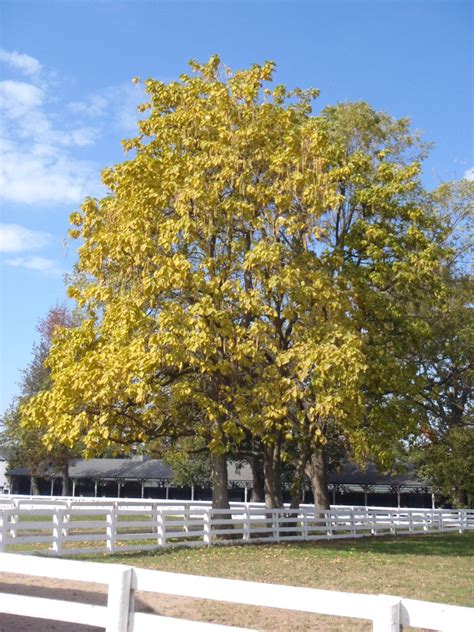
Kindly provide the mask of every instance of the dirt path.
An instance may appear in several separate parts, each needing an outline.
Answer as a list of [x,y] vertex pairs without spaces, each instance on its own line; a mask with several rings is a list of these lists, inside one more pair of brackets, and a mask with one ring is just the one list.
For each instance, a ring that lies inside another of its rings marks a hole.
[[[136,611],[162,614],[169,616],[272,631],[285,632],[289,630],[293,632],[315,630],[319,632],[361,632],[370,630],[371,626],[368,622],[344,619],[336,617],[325,617],[287,611],[234,605],[195,599],[167,596],[150,593],[136,593]],[[0,572],[0,592],[87,603],[97,605],[106,605],[107,597],[106,585],[81,582],[76,582],[23,576]],[[103,632],[103,628],[0,614],[0,632]]]
[[[67,582],[60,580],[32,577],[7,573],[0,573],[0,592],[17,594],[54,599],[76,601],[98,605],[105,605],[107,598],[105,585],[97,584],[86,584],[82,582]],[[8,615],[0,613],[0,632],[103,632],[103,628],[51,621]]]

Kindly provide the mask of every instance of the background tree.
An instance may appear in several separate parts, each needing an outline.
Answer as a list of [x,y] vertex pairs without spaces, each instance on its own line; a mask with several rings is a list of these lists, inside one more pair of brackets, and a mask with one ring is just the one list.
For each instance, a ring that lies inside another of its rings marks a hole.
[[62,478],[62,495],[69,495],[69,480],[68,467],[71,456],[70,449],[58,443],[49,451],[43,442],[43,431],[41,427],[27,427],[21,423],[21,407],[37,394],[51,388],[50,371],[45,365],[54,333],[63,328],[71,327],[74,322],[74,318],[65,305],[57,305],[49,310],[45,318],[39,321],[37,329],[40,335],[39,343],[34,345],[31,362],[22,372],[19,396],[14,400],[2,419],[1,443],[8,449],[9,459],[9,467],[26,467],[29,471],[31,478],[31,493],[39,494],[38,481],[39,476],[55,474]]
[[210,457],[207,447],[201,442],[192,441],[184,439],[164,451],[163,455],[163,459],[171,468],[173,472],[173,481],[176,485],[184,487],[197,487],[208,488],[211,481],[211,474],[212,476]]
[[474,343],[473,281],[469,271],[469,255],[472,251],[472,233],[470,229],[474,207],[474,183],[466,180],[454,183],[445,183],[432,193],[430,200],[445,215],[450,225],[449,241],[456,255],[454,259],[446,264],[442,271],[445,283],[446,300],[442,310],[426,304],[431,335],[420,344],[413,346],[413,362],[417,365],[422,387],[415,398],[415,405],[420,421],[418,431],[412,438],[412,458],[420,475],[428,479],[443,497],[456,506],[465,506],[474,501],[473,470],[472,450],[474,433],[473,402],[472,396],[474,381],[473,365]]

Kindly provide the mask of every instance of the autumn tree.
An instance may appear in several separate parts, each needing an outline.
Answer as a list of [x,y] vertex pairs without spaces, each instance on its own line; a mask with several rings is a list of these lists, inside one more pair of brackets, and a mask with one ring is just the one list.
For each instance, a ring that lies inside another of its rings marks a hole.
[[[409,130],[408,120],[395,120],[362,102],[325,108],[317,122],[325,136],[325,176],[329,177],[334,197],[319,198],[320,208],[297,197],[292,198],[293,220],[302,222],[298,230],[289,231],[284,219],[276,217],[281,226],[275,235],[270,228],[256,237],[256,250],[266,256],[248,255],[246,268],[268,314],[260,313],[260,326],[266,332],[254,377],[249,423],[263,440],[267,505],[281,505],[280,461],[290,459],[294,467],[292,498],[299,498],[305,472],[310,476],[317,506],[329,506],[326,478],[328,440],[332,447],[344,444],[359,461],[368,456],[388,468],[397,454],[397,443],[413,429],[417,418],[404,396],[417,387],[417,370],[405,357],[413,342],[426,335],[426,317],[417,304],[428,293],[434,303],[440,298],[441,288],[437,273],[442,259],[450,256],[443,242],[447,228],[436,211],[425,204],[425,194],[417,177],[425,148]],[[268,251],[279,252],[279,256],[268,257]]]
[[214,507],[228,508],[226,458],[249,445],[262,454],[267,507],[281,506],[281,463],[298,455],[294,464],[295,490],[309,464],[318,507],[327,506],[324,447],[328,441],[344,441],[358,458],[369,453],[388,463],[396,441],[407,434],[411,421],[397,395],[414,384],[413,369],[399,359],[413,338],[424,331],[415,300],[428,290],[437,297],[437,268],[444,254],[442,225],[435,212],[423,205],[417,140],[409,131],[408,122],[377,113],[364,103],[336,106],[315,117],[311,105],[318,91],[271,86],[274,64],[269,63],[233,73],[223,68],[217,56],[205,64],[191,62],[191,72],[168,84],[148,79],[144,86],[149,99],[141,108],[149,117],[139,122],[139,136],[123,143],[130,158],[101,174],[108,193],[102,200],[87,199],[72,219],[71,237],[82,239],[76,273],[68,291],[86,315],[80,326],[56,335],[48,361],[54,384],[22,410],[26,425],[43,425],[50,447],[57,440],[73,445],[80,436],[89,455],[99,452],[106,443],[151,443],[188,437],[204,442],[211,455]]

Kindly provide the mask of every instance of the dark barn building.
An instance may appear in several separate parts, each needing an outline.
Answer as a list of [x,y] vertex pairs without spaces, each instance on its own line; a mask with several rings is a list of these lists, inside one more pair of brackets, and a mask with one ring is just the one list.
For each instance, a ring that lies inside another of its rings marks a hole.
[[[167,464],[157,459],[76,459],[70,463],[71,495],[76,496],[119,497],[188,500],[211,500],[212,495],[210,487],[181,487],[173,483],[173,472]],[[383,475],[370,463],[363,472],[353,464],[347,464],[339,471],[328,475],[329,487],[332,504],[345,505],[361,505],[403,507],[433,507],[433,492],[427,483],[412,478],[409,473],[404,475]],[[250,499],[252,487],[251,467],[241,463],[229,465],[229,495],[231,501],[246,501]],[[8,473],[11,484],[11,494],[31,494],[31,479],[27,468],[13,468]],[[38,480],[41,495],[61,495],[61,480],[55,472],[49,471]],[[308,480],[304,487],[302,502],[311,504],[314,500]],[[284,490],[284,501],[289,502],[289,490]]]

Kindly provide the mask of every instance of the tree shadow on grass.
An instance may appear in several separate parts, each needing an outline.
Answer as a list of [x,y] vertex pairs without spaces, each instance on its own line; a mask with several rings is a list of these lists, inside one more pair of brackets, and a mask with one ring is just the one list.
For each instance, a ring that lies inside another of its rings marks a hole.
[[401,555],[474,557],[474,532],[460,534],[456,533],[442,534],[426,534],[398,536],[370,536],[354,539],[349,538],[332,541],[270,543],[261,542],[249,545],[244,545],[237,543],[231,546],[207,547],[199,547],[193,550],[183,545],[151,551],[131,551],[121,553],[118,549],[115,554],[100,554],[92,556],[70,556],[70,559],[77,559],[121,563],[135,565],[140,557],[140,564],[146,560],[156,561],[160,558],[166,558],[182,554],[188,556],[198,552],[200,557],[225,556],[228,549],[241,549],[244,555],[252,555],[251,551],[259,549],[280,549],[290,557],[292,552],[302,552],[318,557],[318,551],[325,556],[337,555],[346,553],[354,555],[367,553],[385,555]]
[[360,553],[367,552],[375,554],[437,556],[449,556],[474,557],[474,532],[460,534],[427,534],[399,536],[383,536],[333,541],[318,542],[314,544],[300,543],[292,545],[299,548],[316,548],[329,549],[335,552],[343,552]]

